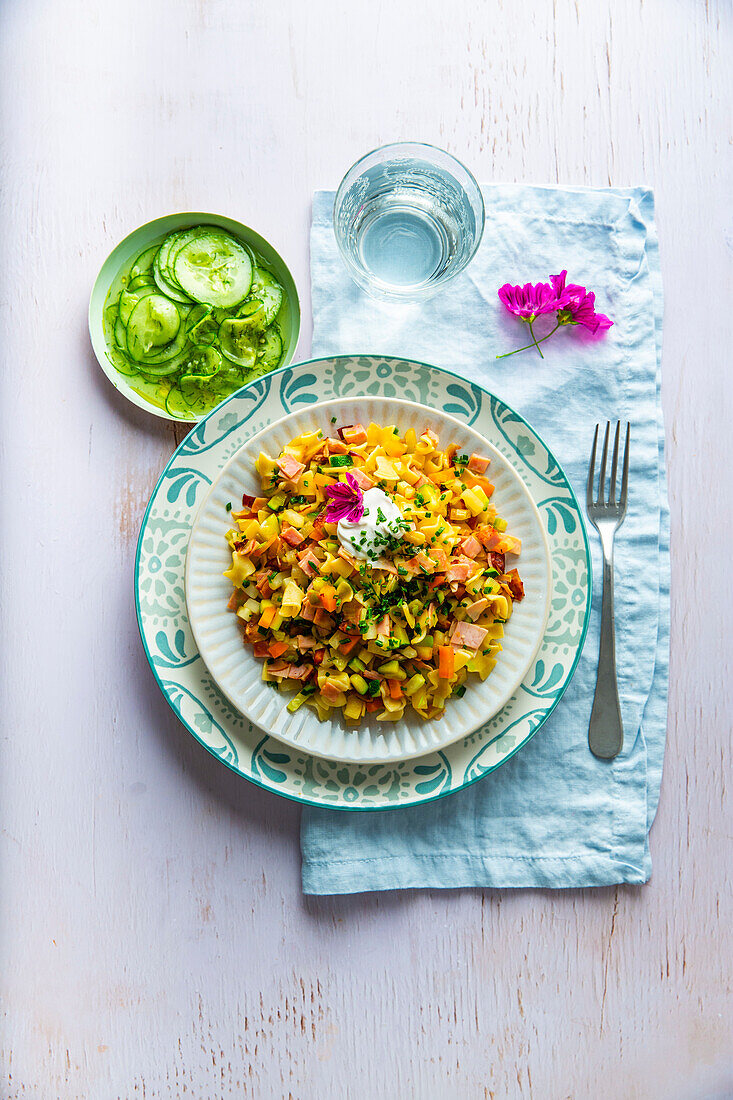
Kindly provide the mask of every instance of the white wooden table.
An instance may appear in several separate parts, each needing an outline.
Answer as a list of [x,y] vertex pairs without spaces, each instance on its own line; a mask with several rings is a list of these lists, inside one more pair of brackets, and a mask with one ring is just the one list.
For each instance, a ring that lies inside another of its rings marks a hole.
[[[238,2],[234,0],[26,0],[0,9],[2,164],[1,374],[3,733],[0,775],[1,1098],[333,1098],[681,1100],[732,1096],[730,876],[731,614],[731,248],[731,6],[724,0],[427,0]],[[181,208],[230,212],[270,237],[290,259],[305,305],[301,354],[309,349],[307,230],[313,188],[334,184],[359,153],[401,136],[437,143],[464,158],[480,179],[656,186],[665,283],[664,390],[674,541],[673,631],[669,739],[659,815],[652,833],[653,878],[646,887],[567,892],[423,892],[304,900],[299,889],[298,807],[241,782],[198,746],[174,719],[147,669],[134,622],[131,574],[137,531],[148,496],[180,433],[119,399],[94,362],[86,331],[86,300],[99,264],[118,238],[153,216]]]

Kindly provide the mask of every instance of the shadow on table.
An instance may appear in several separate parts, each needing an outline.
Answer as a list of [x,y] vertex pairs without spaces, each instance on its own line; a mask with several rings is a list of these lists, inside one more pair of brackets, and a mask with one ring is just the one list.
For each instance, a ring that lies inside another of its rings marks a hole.
[[643,886],[624,885],[592,888],[553,890],[535,888],[503,889],[478,888],[424,889],[414,888],[390,891],[367,892],[345,895],[303,895],[302,900],[302,912],[315,923],[331,923],[335,920],[346,921],[379,913],[393,915],[425,904],[432,912],[451,911],[465,904],[475,905],[478,900],[483,905],[502,908],[508,915],[513,911],[528,911],[537,899],[549,913],[561,902],[581,907],[591,906],[612,912],[621,890],[629,903],[640,901],[643,894]]

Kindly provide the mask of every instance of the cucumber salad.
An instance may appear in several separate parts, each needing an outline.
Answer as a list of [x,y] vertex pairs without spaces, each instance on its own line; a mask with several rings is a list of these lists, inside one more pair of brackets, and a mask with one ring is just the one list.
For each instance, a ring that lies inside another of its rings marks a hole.
[[118,274],[106,298],[104,317],[109,358],[116,370],[128,378],[135,391],[176,418],[196,420],[245,383],[280,366],[284,350],[281,323],[287,306],[281,285],[258,254],[228,232],[216,226],[201,225],[170,233],[144,250]]

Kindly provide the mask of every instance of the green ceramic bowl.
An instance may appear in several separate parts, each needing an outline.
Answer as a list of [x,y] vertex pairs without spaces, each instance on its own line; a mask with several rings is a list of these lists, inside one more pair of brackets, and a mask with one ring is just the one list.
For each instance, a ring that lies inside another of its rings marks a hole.
[[283,339],[284,354],[279,367],[288,365],[294,358],[300,332],[300,305],[297,289],[289,268],[274,247],[253,230],[238,221],[215,214],[198,212],[172,214],[153,220],[138,228],[117,245],[104,262],[93,287],[89,308],[89,329],[92,346],[100,366],[113,385],[131,402],[164,419],[194,422],[198,417],[185,418],[172,415],[134,389],[135,379],[127,377],[117,371],[107,355],[109,345],[105,333],[103,319],[106,298],[111,286],[121,269],[155,240],[170,232],[199,224],[213,225],[223,228],[259,253],[282,285],[284,292],[284,306],[278,319]]

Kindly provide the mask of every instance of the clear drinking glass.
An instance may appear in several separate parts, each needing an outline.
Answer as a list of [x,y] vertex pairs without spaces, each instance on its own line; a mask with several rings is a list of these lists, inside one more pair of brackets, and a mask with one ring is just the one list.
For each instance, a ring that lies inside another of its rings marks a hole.
[[483,198],[475,178],[459,161],[443,150],[421,143],[396,143],[373,150],[353,165],[342,180],[335,199],[333,217],[336,240],[350,274],[359,286],[378,299],[413,303],[433,295],[466,267],[480,245],[485,219]]

